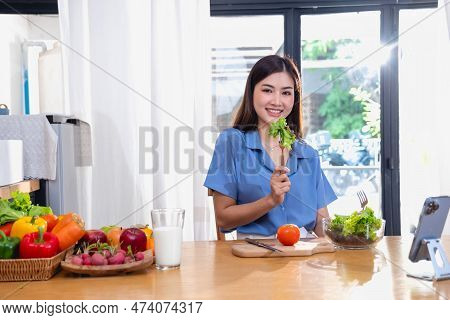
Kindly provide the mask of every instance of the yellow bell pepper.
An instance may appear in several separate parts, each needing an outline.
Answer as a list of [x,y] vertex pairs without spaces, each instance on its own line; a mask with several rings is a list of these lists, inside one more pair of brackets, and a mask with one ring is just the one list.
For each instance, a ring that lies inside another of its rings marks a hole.
[[41,226],[43,227],[43,231],[46,232],[47,228],[47,221],[39,217],[35,216],[27,216],[19,219],[15,221],[12,227],[10,235],[12,237],[17,237],[21,239],[22,239],[24,235],[29,233],[38,232],[38,228]]

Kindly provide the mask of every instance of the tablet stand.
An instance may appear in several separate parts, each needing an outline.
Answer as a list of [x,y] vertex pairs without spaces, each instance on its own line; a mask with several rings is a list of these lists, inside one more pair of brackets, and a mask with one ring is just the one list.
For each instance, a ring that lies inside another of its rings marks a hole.
[[[408,276],[421,279],[430,281],[435,280],[440,281],[438,280],[443,280],[450,279],[450,264],[447,258],[444,250],[441,244],[439,239],[426,239],[422,240],[422,244],[428,248],[428,253],[432,263],[434,271],[434,275],[418,275],[408,274]],[[435,257],[438,253],[439,258]]]

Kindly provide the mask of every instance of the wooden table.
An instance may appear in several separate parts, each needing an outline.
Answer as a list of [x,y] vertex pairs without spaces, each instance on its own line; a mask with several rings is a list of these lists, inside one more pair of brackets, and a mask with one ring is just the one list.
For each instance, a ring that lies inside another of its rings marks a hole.
[[[385,237],[375,250],[349,251],[347,250],[296,258],[239,258],[232,255],[230,247],[235,241],[187,242],[183,243],[183,258],[181,270],[159,271],[153,267],[140,273],[111,277],[87,277],[75,276],[63,271],[48,281],[13,283],[0,283],[0,299],[130,299],[134,300],[149,299],[448,299],[450,295],[450,280],[435,282],[423,281],[407,277],[406,270],[415,264],[409,263],[408,254],[412,237]],[[450,257],[450,236],[442,239],[448,256]]]

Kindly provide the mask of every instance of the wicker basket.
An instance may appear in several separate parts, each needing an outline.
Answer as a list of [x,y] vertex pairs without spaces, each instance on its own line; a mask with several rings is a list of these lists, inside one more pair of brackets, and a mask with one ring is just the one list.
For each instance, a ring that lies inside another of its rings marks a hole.
[[70,248],[51,258],[31,259],[10,259],[4,260],[0,259],[0,281],[17,281],[40,280],[48,280],[57,272],[61,262],[64,259],[67,252]]

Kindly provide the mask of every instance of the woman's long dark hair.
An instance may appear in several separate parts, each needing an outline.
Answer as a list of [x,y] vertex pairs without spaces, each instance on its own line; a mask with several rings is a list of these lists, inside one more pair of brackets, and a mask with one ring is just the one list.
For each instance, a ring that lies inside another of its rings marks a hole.
[[286,72],[294,79],[294,104],[291,112],[286,119],[290,128],[298,138],[302,138],[302,114],[301,91],[301,80],[299,71],[293,60],[287,57],[283,57],[276,55],[270,55],[260,59],[252,68],[247,79],[244,95],[241,103],[234,117],[233,127],[243,131],[256,130],[258,123],[258,117],[253,104],[253,95],[256,84],[272,74],[280,72]]

